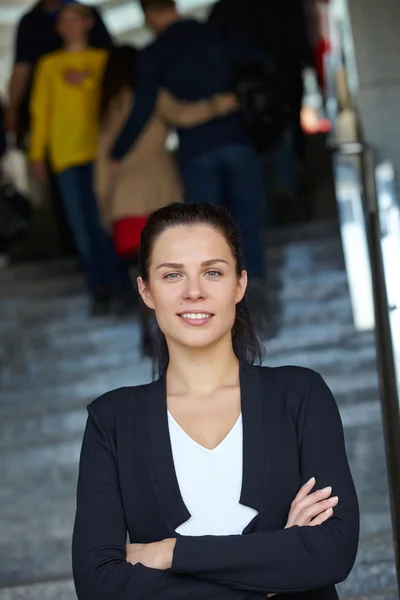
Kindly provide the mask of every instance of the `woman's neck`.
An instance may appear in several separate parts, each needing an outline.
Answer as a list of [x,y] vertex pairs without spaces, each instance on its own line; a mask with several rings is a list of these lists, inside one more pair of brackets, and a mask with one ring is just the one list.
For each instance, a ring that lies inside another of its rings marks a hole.
[[167,382],[168,392],[172,394],[181,394],[194,393],[207,395],[222,387],[238,385],[239,381],[239,362],[233,351],[231,337],[212,347],[200,350],[183,347],[173,347],[169,349],[170,359],[167,374]]

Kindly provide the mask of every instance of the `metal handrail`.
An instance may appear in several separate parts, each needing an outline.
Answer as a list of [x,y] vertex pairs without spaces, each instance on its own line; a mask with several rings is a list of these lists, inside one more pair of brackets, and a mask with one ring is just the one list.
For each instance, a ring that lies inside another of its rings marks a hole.
[[359,157],[361,192],[361,197],[363,205],[364,219],[370,266],[375,322],[375,337],[383,427],[388,474],[391,511],[393,530],[393,539],[398,586],[400,592],[400,410],[395,359],[391,334],[388,299],[383,258],[381,244],[381,227],[375,177],[375,167],[373,151],[363,142],[335,146],[334,151],[337,160],[344,157]]

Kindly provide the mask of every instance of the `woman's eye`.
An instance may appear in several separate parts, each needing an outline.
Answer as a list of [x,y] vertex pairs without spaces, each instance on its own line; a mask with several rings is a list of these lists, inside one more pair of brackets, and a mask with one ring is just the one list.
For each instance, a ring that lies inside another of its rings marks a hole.
[[164,279],[171,280],[178,278],[180,275],[177,273],[169,273],[164,276]]
[[206,274],[208,278],[209,277],[214,278],[222,275],[222,273],[218,271],[214,270],[210,271],[206,271],[208,272]]

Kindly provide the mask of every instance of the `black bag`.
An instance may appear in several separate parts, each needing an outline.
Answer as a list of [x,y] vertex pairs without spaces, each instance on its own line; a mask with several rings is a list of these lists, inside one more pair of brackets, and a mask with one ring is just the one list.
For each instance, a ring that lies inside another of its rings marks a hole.
[[237,95],[245,123],[257,151],[261,153],[268,152],[276,145],[291,119],[293,114],[290,91],[283,80],[279,77],[275,69],[267,67],[256,62],[245,62],[236,63],[234,75],[234,89]]
[[31,220],[32,212],[31,204],[27,198],[17,191],[13,185],[9,183],[0,183],[0,241],[10,243],[18,241],[28,232]]

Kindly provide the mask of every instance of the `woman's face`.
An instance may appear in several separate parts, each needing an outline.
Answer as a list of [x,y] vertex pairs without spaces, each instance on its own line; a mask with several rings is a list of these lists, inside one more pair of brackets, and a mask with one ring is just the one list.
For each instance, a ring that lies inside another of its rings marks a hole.
[[247,283],[247,275],[245,270],[239,278],[236,272],[236,262],[224,237],[221,233],[206,225],[198,225],[191,227],[179,227],[166,230],[157,239],[153,248],[149,273],[149,286],[145,285],[141,278],[138,279],[139,290],[146,305],[155,310],[157,321],[167,340],[169,347],[174,344],[194,348],[206,348],[218,342],[226,336],[231,336],[231,330],[235,319],[236,305],[243,298]]

